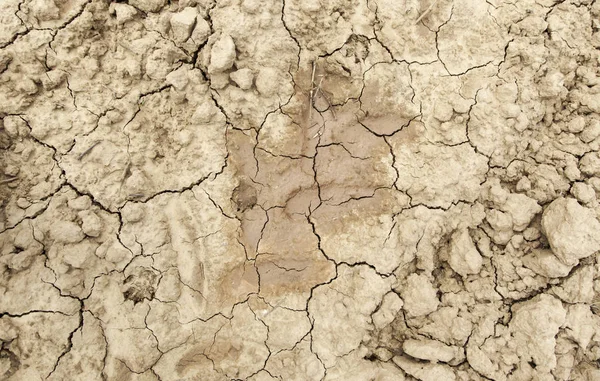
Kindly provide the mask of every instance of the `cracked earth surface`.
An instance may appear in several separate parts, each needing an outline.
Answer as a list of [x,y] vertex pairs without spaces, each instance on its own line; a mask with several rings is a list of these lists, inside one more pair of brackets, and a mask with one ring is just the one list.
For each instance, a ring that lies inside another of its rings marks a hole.
[[425,381],[510,380],[600,380],[600,204],[600,2],[588,0],[489,1],[459,0],[179,0],[5,0],[0,3],[0,136],[2,177],[0,181],[0,380],[255,380],[418,380]]

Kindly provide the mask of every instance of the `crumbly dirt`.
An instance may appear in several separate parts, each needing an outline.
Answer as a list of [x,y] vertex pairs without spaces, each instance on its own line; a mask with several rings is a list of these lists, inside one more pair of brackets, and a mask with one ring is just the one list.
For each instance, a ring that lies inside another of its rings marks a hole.
[[264,0],[3,0],[0,6],[0,380],[221,381],[315,380],[498,381],[600,380],[600,72],[600,1],[584,0]]

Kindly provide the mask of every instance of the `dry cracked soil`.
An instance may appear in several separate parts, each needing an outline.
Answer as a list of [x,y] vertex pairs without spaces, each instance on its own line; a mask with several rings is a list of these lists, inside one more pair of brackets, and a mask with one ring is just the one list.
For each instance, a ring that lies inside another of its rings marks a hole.
[[1,0],[0,7],[0,380],[219,381],[319,380],[496,381],[600,380],[600,41],[600,1],[573,0]]

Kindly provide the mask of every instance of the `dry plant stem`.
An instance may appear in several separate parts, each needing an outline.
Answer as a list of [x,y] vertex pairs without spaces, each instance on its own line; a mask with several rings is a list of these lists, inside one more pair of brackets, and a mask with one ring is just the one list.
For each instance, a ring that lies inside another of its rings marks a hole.
[[12,182],[18,179],[18,177],[14,176],[16,177],[9,178],[2,180],[0,180],[0,184],[4,184]]
[[319,126],[319,129],[317,131],[312,137],[311,139],[313,139],[322,134],[321,129],[322,127],[318,125],[320,124],[318,123],[314,123],[308,128],[309,130],[315,127],[315,126]]
[[87,149],[79,155],[78,160],[79,161],[81,161],[83,157],[84,157],[91,152],[93,148],[97,146],[102,141],[97,141],[94,143]]
[[317,137],[322,135],[323,133],[323,131],[324,125],[320,125],[318,130],[317,131],[313,136],[312,139],[313,139]]
[[309,124],[312,117],[312,110],[314,103],[315,80],[316,66],[316,61],[315,59],[312,63],[311,87],[309,98]]
[[313,89],[319,91],[321,88],[322,83],[324,78],[323,75],[320,75],[320,78],[319,83],[316,88]]
[[[312,119],[312,110],[314,107],[314,103],[315,97],[319,91],[328,103],[331,108],[331,104],[323,92],[321,87],[324,77],[323,75],[319,75],[320,79],[318,84],[315,83],[316,71],[316,58],[313,63],[311,78],[311,88],[309,94],[309,123]],[[318,136],[322,135],[323,126],[321,126],[317,132],[312,138],[313,139]],[[311,129],[314,125],[310,127]]]
[[122,187],[125,181],[131,174],[131,162],[128,162],[124,170],[123,171],[122,177],[120,183],[120,187]]
[[421,15],[416,21],[415,24],[418,24],[433,8],[437,2],[439,0],[434,0],[431,4]]

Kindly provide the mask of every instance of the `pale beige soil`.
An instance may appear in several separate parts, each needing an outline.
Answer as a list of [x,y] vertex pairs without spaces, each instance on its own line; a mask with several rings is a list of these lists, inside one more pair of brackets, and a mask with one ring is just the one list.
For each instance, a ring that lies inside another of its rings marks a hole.
[[600,380],[600,104],[600,0],[437,0],[363,0],[35,0],[1,0],[0,13],[0,380],[115,380],[119,381],[184,380],[342,380],[501,381]]

